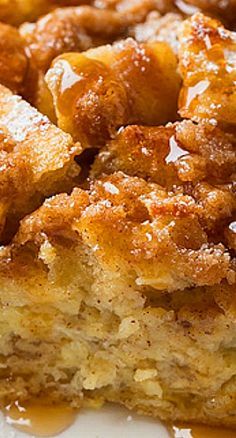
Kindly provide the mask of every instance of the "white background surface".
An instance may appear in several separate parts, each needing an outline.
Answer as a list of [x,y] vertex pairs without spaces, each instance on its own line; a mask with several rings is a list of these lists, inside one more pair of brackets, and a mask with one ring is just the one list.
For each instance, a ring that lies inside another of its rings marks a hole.
[[[148,418],[135,415],[129,411],[118,407],[108,406],[96,411],[82,411],[78,416],[76,422],[68,429],[56,437],[61,438],[170,438],[170,436],[165,428],[157,421]],[[0,415],[0,438],[29,438],[30,435],[20,432],[5,423],[4,416]]]

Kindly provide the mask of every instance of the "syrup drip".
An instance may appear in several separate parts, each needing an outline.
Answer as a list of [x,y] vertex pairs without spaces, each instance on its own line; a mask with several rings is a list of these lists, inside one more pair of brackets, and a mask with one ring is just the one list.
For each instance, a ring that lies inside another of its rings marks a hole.
[[[75,421],[78,411],[70,407],[64,403],[54,405],[49,402],[39,400],[37,401],[31,401],[30,404],[16,402],[5,407],[3,411],[7,423],[15,428],[28,434],[40,437],[49,437],[56,436],[71,426]],[[213,428],[201,425],[180,425],[168,427],[168,429],[172,438],[236,438],[236,431],[219,428]]]
[[187,92],[186,106],[189,107],[193,100],[206,91],[210,84],[211,83],[207,80],[203,80],[201,81],[200,81],[195,85],[191,87],[188,87]]
[[203,425],[187,425],[183,426],[174,426],[170,427],[171,437],[176,438],[236,438],[236,431],[231,430],[227,429],[219,428],[208,427]]
[[77,411],[64,403],[55,405],[45,402],[39,400],[28,403],[22,403],[16,402],[5,407],[3,411],[6,421],[6,423],[23,432],[40,437],[48,437],[55,436],[67,429],[75,420],[77,413]]
[[189,154],[189,152],[183,149],[179,146],[175,140],[174,136],[172,136],[169,141],[169,143],[170,151],[168,155],[165,159],[166,164],[172,163],[177,161],[180,158]]

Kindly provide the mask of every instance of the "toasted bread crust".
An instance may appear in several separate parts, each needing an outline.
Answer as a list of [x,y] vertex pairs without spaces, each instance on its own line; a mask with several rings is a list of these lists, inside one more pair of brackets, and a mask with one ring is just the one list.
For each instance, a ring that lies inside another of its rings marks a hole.
[[236,49],[236,38],[234,33],[225,29],[222,24],[217,21],[199,13],[194,15],[188,20],[184,22],[179,34],[180,43],[179,54],[180,62],[179,66],[183,81],[183,87],[180,94],[179,103],[180,113],[182,117],[191,118],[196,121],[204,120],[214,125],[218,123],[224,126],[232,125],[236,125],[236,94],[235,87],[236,71],[235,59],[232,55]]
[[170,47],[164,43],[139,44],[130,38],[110,46],[104,46],[81,53],[83,54],[73,53],[65,54],[55,60],[51,69],[47,72],[46,81],[52,95],[58,126],[71,134],[75,140],[79,139],[84,147],[95,146],[100,146],[108,139],[112,137],[120,126],[136,122],[145,123],[149,125],[161,123],[176,117],[176,102],[180,86],[180,79],[176,69],[177,67],[176,58]]
[[[235,57],[235,34],[214,19],[195,12],[201,9],[213,16],[220,16],[233,28],[235,0],[225,2],[198,0],[177,1],[149,0],[61,0],[12,1],[0,0],[0,18],[18,25],[26,19],[39,21],[23,24],[19,30],[0,23],[0,83],[0,87],[0,405],[47,396],[55,403],[63,400],[75,407],[98,406],[107,401],[117,402],[137,411],[170,422],[189,421],[236,428],[236,222]],[[12,91],[19,93],[40,109],[41,113]]]
[[14,216],[14,219],[18,219],[34,209],[42,200],[44,196],[51,194],[63,187],[71,187],[73,176],[79,171],[74,164],[73,157],[81,150],[79,144],[75,145],[69,135],[64,133],[50,123],[48,119],[39,113],[32,107],[18,96],[12,94],[7,88],[0,86],[0,125],[1,165],[0,182],[1,204],[1,231],[3,232],[6,220],[9,216]]
[[227,278],[230,282],[234,281],[234,274],[229,255],[222,244],[215,246],[201,224],[202,217],[204,213],[200,202],[195,201],[193,197],[180,193],[171,193],[154,184],[148,183],[141,179],[129,177],[121,173],[114,174],[94,182],[89,193],[76,189],[71,196],[61,195],[45,203],[38,212],[23,221],[15,242],[21,245],[29,241],[40,242],[46,235],[50,239],[65,238],[73,241],[80,240],[91,249],[96,248],[96,253],[103,263],[113,266],[124,266],[125,271],[129,272],[130,266],[136,273],[136,283],[142,285],[149,284],[158,290],[165,290],[172,291],[195,285],[210,285],[219,283],[223,278]]

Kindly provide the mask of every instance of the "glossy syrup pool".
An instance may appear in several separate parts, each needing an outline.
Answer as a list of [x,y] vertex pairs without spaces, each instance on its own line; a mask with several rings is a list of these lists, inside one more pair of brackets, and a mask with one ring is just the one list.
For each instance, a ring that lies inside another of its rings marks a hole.
[[[63,403],[55,405],[44,401],[39,400],[28,403],[22,403],[16,402],[7,406],[3,410],[5,417],[6,423],[18,430],[22,431],[31,436],[38,437],[49,437],[56,436],[70,427],[74,422],[78,414],[78,410],[76,410]],[[236,431],[233,431],[220,428],[212,428],[201,425],[172,425],[167,427],[170,438],[236,438]],[[126,433],[132,438],[132,429],[126,427],[130,425],[130,418],[133,418],[132,422],[139,422],[139,417],[136,416],[132,417],[127,410],[127,419],[128,423],[124,425],[121,433],[122,437],[126,438]],[[152,434],[147,433],[145,438],[162,438],[158,433],[155,437],[155,426]],[[119,414],[116,415],[116,407],[113,407],[114,415],[112,415],[112,421],[119,421]],[[106,430],[100,438],[112,438],[112,430],[108,436]],[[108,424],[111,420],[111,414],[108,410],[107,416]],[[91,433],[88,438],[97,438],[98,434]],[[93,422],[97,422],[95,416]],[[79,433],[83,433],[82,428]],[[147,417],[147,422],[150,420]],[[84,436],[80,435],[81,438]]]
[[5,417],[6,423],[21,431],[22,431],[30,435],[41,437],[49,437],[58,435],[72,425],[76,418],[78,411],[63,403],[54,405],[46,402],[38,401],[33,401],[29,403],[22,403],[16,402],[3,408],[3,413]]

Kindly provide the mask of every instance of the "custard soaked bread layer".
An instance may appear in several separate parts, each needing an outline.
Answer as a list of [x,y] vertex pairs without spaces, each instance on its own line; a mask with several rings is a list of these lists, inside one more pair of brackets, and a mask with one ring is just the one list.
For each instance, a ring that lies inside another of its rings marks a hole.
[[[65,401],[77,407],[98,406],[107,401],[117,402],[142,413],[168,421],[190,421],[236,428],[236,363],[235,359],[236,337],[236,208],[235,185],[236,154],[235,131],[235,35],[212,18],[198,13],[184,22],[184,17],[201,7],[216,16],[221,8],[226,23],[235,2],[197,1],[125,0],[96,0],[92,2],[19,2],[4,2],[4,10],[0,1],[0,18],[18,25],[26,19],[33,20],[48,12],[36,22],[22,25],[19,31],[7,25],[0,25],[0,82],[17,92],[28,96],[58,127],[7,88],[0,86],[0,209],[1,243],[11,242],[0,248],[0,402],[5,404],[49,395],[52,401]],[[98,152],[87,180],[89,161]],[[78,161],[84,166],[80,179]]]
[[[119,173],[94,182],[88,191],[75,189],[71,195],[59,195],[49,200],[36,212],[24,220],[12,245],[1,250],[0,265],[0,277],[2,310],[0,314],[2,367],[0,383],[0,395],[3,400],[25,399],[49,392],[53,400],[64,399],[76,406],[99,405],[108,400],[121,403],[140,412],[170,421],[181,420],[235,426],[235,378],[236,366],[233,353],[236,332],[235,315],[235,286],[232,260],[223,245],[211,244],[198,219],[197,204],[191,196],[169,193],[159,186]],[[12,379],[5,379],[10,372]]]
[[17,221],[38,206],[46,196],[62,190],[71,189],[79,172],[79,168],[74,161],[75,155],[80,153],[81,149],[80,144],[74,144],[70,136],[51,124],[47,118],[41,114],[18,96],[12,94],[7,88],[0,86],[0,152],[1,168],[0,177],[1,211],[0,217],[1,231],[1,240],[7,238],[7,233],[12,233],[11,224],[15,230]]

